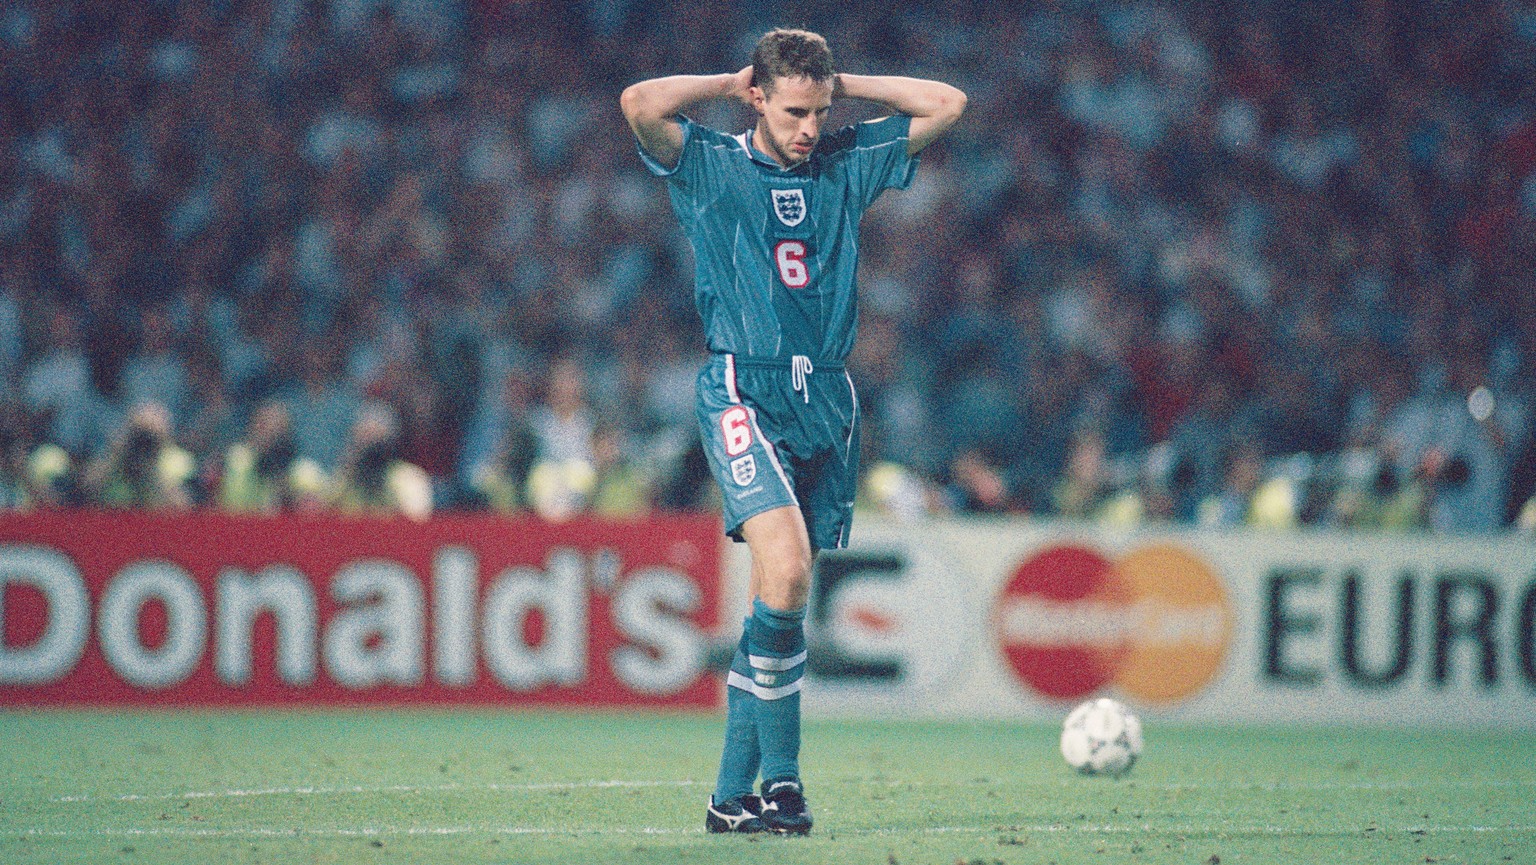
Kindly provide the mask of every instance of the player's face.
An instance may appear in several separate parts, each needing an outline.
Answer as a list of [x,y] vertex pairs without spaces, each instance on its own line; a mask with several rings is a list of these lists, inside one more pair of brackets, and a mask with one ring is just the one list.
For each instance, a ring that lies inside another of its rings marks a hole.
[[754,145],[785,167],[800,163],[810,156],[815,147],[829,113],[833,94],[833,82],[829,80],[819,83],[805,77],[778,77],[768,94],[759,88],[752,88],[753,102],[761,116],[754,137]]

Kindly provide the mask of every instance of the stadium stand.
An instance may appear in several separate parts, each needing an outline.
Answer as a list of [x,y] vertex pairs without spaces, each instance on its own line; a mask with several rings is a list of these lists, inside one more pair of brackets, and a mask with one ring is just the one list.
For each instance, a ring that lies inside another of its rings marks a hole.
[[[965,122],[926,154],[914,189],[886,197],[865,220],[861,342],[851,362],[866,413],[866,506],[896,513],[1011,512],[1103,521],[1346,527],[1451,533],[1535,531],[1536,127],[1528,86],[1536,70],[1536,11],[1519,2],[1169,2],[907,3],[864,17],[849,3],[796,2],[792,22],[764,18],[765,4],[404,0],[93,3],[86,0],[12,0],[0,14],[0,468],[4,506],[219,507],[226,460],[259,406],[280,402],[291,415],[291,460],[305,460],[308,495],[268,496],[289,506],[340,506],[322,488],[343,464],[356,419],[383,406],[394,421],[391,459],[430,478],[434,508],[709,508],[689,405],[698,347],[689,253],[616,108],[626,83],[671,71],[738,68],[753,38],[777,23],[806,24],[830,35],[841,67],[933,73],[971,95]],[[159,494],[136,498],[102,474],[148,405],[166,416]],[[582,374],[584,424],[552,421],[572,368]],[[715,125],[745,124],[718,105]]]

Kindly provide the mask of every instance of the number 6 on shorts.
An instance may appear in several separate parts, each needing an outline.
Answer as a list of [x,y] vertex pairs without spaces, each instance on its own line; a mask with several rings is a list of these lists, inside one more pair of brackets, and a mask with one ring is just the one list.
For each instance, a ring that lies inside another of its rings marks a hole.
[[749,414],[746,408],[738,405],[728,409],[720,416],[720,424],[727,455],[734,457],[748,450],[752,443],[752,429]]

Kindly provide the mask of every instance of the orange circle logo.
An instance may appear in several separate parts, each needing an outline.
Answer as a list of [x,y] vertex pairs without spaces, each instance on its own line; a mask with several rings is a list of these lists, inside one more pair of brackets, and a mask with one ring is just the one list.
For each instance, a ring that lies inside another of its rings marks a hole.
[[1114,561],[1087,547],[1064,545],[1047,548],[1022,562],[1002,589],[994,610],[994,628],[1002,651],[1016,675],[1035,692],[1059,700],[1081,699],[1112,684],[1130,698],[1149,703],[1170,703],[1197,693],[1217,675],[1225,658],[1233,630],[1233,611],[1221,580],[1207,562],[1180,547],[1160,544],[1138,548]]

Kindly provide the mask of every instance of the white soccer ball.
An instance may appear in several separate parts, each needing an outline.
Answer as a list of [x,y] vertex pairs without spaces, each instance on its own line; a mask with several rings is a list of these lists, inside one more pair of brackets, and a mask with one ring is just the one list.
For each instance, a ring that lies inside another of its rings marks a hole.
[[1108,698],[1098,698],[1083,703],[1072,710],[1064,722],[1060,747],[1067,764],[1082,774],[1120,777],[1131,769],[1144,748],[1141,721],[1124,703]]

